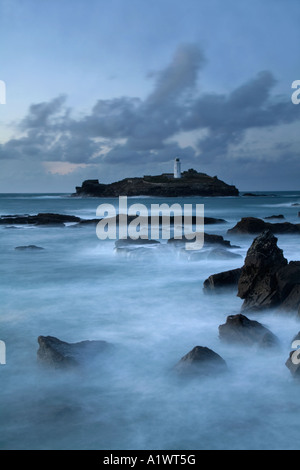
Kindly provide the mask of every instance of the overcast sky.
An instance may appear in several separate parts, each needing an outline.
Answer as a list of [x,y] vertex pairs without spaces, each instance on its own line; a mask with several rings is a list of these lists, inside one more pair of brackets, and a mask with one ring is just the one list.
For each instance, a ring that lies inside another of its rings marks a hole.
[[85,179],[91,178],[110,183],[128,176],[138,176],[172,171],[174,157],[181,156],[183,169],[194,168],[220,178],[242,190],[300,190],[300,107],[291,103],[292,82],[300,79],[300,0],[4,0],[0,0],[0,79],[6,82],[7,91],[6,104],[0,106],[0,192],[70,192]]

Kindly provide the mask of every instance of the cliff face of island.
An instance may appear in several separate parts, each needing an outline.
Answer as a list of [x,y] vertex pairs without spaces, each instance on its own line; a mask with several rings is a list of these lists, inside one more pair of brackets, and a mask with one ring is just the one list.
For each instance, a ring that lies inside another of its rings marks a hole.
[[174,197],[195,196],[209,197],[228,196],[239,196],[239,190],[234,186],[229,185],[215,177],[211,177],[203,173],[199,173],[194,170],[190,170],[183,173],[181,179],[173,179],[170,175],[148,176],[141,178],[127,178],[123,180],[109,184],[102,184],[97,180],[90,180],[84,181],[81,187],[76,187],[76,193],[71,196],[76,197],[99,197],[140,196]]

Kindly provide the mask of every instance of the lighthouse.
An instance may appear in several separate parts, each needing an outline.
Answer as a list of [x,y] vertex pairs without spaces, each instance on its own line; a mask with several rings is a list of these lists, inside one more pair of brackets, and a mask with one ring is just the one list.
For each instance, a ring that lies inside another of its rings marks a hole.
[[180,179],[181,177],[181,162],[179,158],[176,158],[174,162],[174,179]]

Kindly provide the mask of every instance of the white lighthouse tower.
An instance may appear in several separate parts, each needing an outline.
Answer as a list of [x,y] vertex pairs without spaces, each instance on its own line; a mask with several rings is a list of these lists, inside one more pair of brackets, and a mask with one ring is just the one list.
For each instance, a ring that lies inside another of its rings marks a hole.
[[179,158],[176,158],[174,162],[174,178],[176,179],[180,179],[181,177],[181,162]]

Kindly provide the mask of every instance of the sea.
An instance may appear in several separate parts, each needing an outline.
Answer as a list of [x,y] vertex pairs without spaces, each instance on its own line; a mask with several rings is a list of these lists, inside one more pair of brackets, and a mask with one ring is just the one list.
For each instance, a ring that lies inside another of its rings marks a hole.
[[[141,450],[243,450],[300,449],[300,383],[294,380],[285,364],[291,350],[291,341],[300,329],[299,318],[284,312],[271,311],[247,315],[267,326],[279,339],[279,346],[270,352],[245,345],[230,345],[219,341],[218,328],[228,316],[240,313],[242,301],[233,291],[207,295],[203,290],[203,282],[212,274],[241,267],[254,236],[235,236],[226,232],[243,217],[265,217],[282,214],[288,222],[299,223],[300,191],[287,192],[257,193],[255,197],[161,199],[157,198],[129,198],[128,203],[142,203],[148,207],[155,203],[204,204],[205,216],[225,219],[225,223],[205,226],[205,232],[221,235],[236,247],[229,251],[239,256],[233,258],[193,256],[169,244],[117,251],[113,240],[98,240],[95,225],[79,227],[67,223],[65,227],[33,226],[0,227],[0,300],[0,339],[6,343],[6,365],[0,365],[0,449],[50,450]],[[96,218],[97,207],[105,202],[118,207],[118,199],[74,198],[66,194],[1,194],[0,199],[0,215],[51,213],[75,215],[85,219]],[[105,340],[113,346],[109,352],[74,370],[55,370],[42,365],[37,361],[38,340],[39,335],[52,336],[71,343],[87,340]],[[177,379],[174,367],[182,357],[196,346],[206,346],[222,356],[228,367],[226,375]],[[288,261],[300,259],[298,235],[278,235],[278,243]],[[45,249],[40,251],[17,251],[14,247],[35,245]]]

